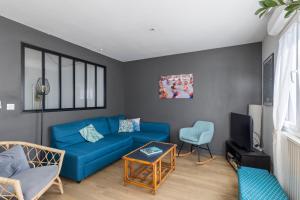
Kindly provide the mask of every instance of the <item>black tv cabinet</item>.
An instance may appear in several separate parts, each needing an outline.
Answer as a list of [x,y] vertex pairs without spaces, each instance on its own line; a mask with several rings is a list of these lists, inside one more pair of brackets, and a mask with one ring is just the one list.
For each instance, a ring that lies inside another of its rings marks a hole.
[[[264,153],[257,150],[250,152],[248,152],[240,148],[235,145],[230,141],[226,141],[226,158],[231,165],[233,160],[237,166],[245,166],[257,168],[265,169],[269,171],[270,172],[271,163],[270,162],[270,156]],[[228,155],[229,152],[232,156],[232,158],[231,159]]]

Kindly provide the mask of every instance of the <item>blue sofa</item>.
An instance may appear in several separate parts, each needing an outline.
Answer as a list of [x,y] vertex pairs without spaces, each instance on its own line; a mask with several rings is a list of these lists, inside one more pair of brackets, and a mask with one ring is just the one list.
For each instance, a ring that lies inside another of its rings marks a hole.
[[[151,141],[157,141],[168,142],[170,137],[170,129],[169,124],[152,122],[141,122],[141,132],[125,133],[118,133],[119,125],[119,120],[126,118],[122,115],[109,117],[99,117],[63,124],[53,126],[51,130],[51,146],[60,149],[65,150],[66,153],[64,158],[64,162],[62,167],[61,174],[63,176],[79,182],[92,174],[118,160],[124,155],[133,150]],[[97,131],[104,135],[104,138],[95,143],[88,142],[80,135],[79,130],[89,124],[93,124]]]

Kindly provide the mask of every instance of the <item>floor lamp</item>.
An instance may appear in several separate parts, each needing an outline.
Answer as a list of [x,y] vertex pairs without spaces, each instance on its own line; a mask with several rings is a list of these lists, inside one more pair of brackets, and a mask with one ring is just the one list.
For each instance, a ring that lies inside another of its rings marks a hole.
[[40,136],[41,141],[40,141],[42,146],[43,144],[43,119],[45,100],[45,96],[49,94],[50,90],[50,86],[49,81],[45,78],[46,79],[40,78],[38,78],[35,88],[36,92],[36,94],[40,102],[41,118],[41,138]]

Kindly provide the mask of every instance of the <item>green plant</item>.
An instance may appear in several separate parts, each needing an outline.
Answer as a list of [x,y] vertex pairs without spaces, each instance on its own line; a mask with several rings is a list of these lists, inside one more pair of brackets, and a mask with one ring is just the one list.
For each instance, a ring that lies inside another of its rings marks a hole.
[[275,8],[280,6],[284,6],[285,8],[283,9],[287,12],[285,14],[285,18],[289,17],[300,9],[300,0],[261,0],[260,2],[259,0],[260,7],[255,13],[257,16],[258,14],[260,18],[266,14],[270,9]]

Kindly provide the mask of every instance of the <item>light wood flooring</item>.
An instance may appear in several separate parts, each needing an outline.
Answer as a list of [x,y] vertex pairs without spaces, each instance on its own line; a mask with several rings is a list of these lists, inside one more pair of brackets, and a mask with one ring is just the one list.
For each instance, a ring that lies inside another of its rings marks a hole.
[[215,160],[205,165],[195,165],[196,155],[191,156],[177,158],[176,170],[171,174],[158,190],[156,195],[151,194],[148,190],[129,185],[123,186],[122,178],[123,172],[123,162],[119,161],[82,181],[80,184],[66,179],[62,179],[64,187],[64,194],[60,195],[56,187],[54,186],[44,195],[42,196],[41,200],[128,200],[181,200],[234,200],[238,198],[237,177],[235,172],[223,157],[217,156]]

